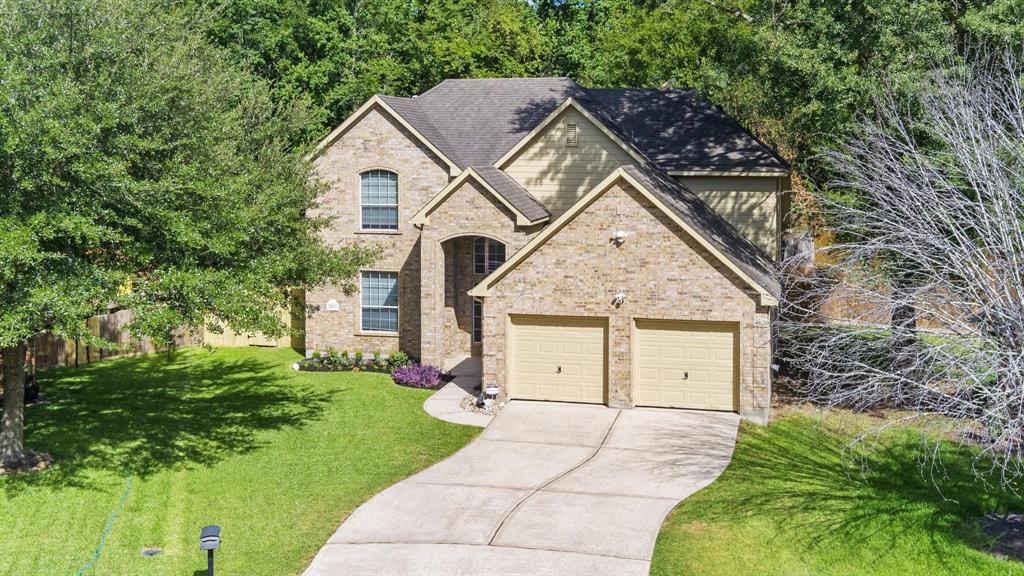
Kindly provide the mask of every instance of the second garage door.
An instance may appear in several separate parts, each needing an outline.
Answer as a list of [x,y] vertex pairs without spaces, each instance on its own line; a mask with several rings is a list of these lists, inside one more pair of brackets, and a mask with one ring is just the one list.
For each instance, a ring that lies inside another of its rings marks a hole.
[[736,395],[738,374],[738,325],[731,323],[636,320],[636,343],[634,351],[634,397],[635,405],[734,411],[737,405]]
[[512,398],[574,402],[603,403],[605,399],[607,319],[546,316],[512,316],[510,364],[512,369],[510,391]]

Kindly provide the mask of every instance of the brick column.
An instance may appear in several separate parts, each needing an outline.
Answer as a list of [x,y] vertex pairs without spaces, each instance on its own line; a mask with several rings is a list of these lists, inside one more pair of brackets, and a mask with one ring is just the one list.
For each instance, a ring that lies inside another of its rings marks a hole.
[[422,228],[420,248],[421,252],[420,272],[421,276],[420,288],[421,318],[421,362],[443,368],[443,346],[440,308],[443,304],[444,292],[444,257],[441,245],[437,240],[435,232],[428,224]]
[[768,424],[770,408],[773,352],[771,338],[771,317],[766,309],[759,308],[754,317],[753,325],[748,327],[749,337],[743,342],[748,348],[742,363],[750,372],[750,382],[745,393],[741,393],[740,414],[746,419],[762,424]]

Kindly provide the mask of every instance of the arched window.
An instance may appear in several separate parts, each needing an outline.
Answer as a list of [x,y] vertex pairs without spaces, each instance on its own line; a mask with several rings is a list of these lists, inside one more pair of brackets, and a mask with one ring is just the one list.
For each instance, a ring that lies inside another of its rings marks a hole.
[[397,174],[383,170],[371,170],[360,174],[361,230],[398,230],[398,182]]
[[476,236],[474,243],[474,270],[476,274],[481,275],[489,274],[495,270],[503,264],[506,258],[505,245],[497,240],[480,236]]

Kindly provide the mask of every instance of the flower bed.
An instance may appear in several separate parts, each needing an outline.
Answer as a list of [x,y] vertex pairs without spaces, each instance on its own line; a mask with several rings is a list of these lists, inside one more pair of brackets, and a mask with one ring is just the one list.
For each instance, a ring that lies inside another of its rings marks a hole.
[[352,353],[345,351],[339,353],[331,349],[325,354],[315,352],[312,357],[301,360],[292,366],[296,370],[320,372],[351,371],[365,371],[391,374],[394,381],[400,385],[414,388],[435,389],[451,380],[451,375],[434,366],[414,362],[407,354],[400,352],[389,354],[385,353],[365,354],[361,352]]
[[393,370],[392,377],[397,384],[409,387],[430,389],[440,387],[444,380],[444,374],[440,369],[432,365],[420,364],[410,364]]
[[343,371],[364,371],[390,373],[399,368],[410,365],[412,361],[407,354],[402,352],[390,353],[375,353],[365,354],[361,352],[352,353],[347,351],[339,353],[331,349],[326,354],[314,353],[313,357],[300,360],[295,366],[297,370],[320,372]]

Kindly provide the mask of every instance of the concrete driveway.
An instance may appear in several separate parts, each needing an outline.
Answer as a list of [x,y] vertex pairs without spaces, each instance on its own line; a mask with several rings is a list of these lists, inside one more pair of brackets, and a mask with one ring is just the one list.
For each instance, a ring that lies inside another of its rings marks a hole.
[[447,459],[381,492],[355,511],[332,536],[306,571],[305,576],[398,575],[646,575],[661,522],[678,502],[712,482],[729,463],[740,418],[734,414],[652,409],[617,410],[601,406],[511,401],[477,439]]

